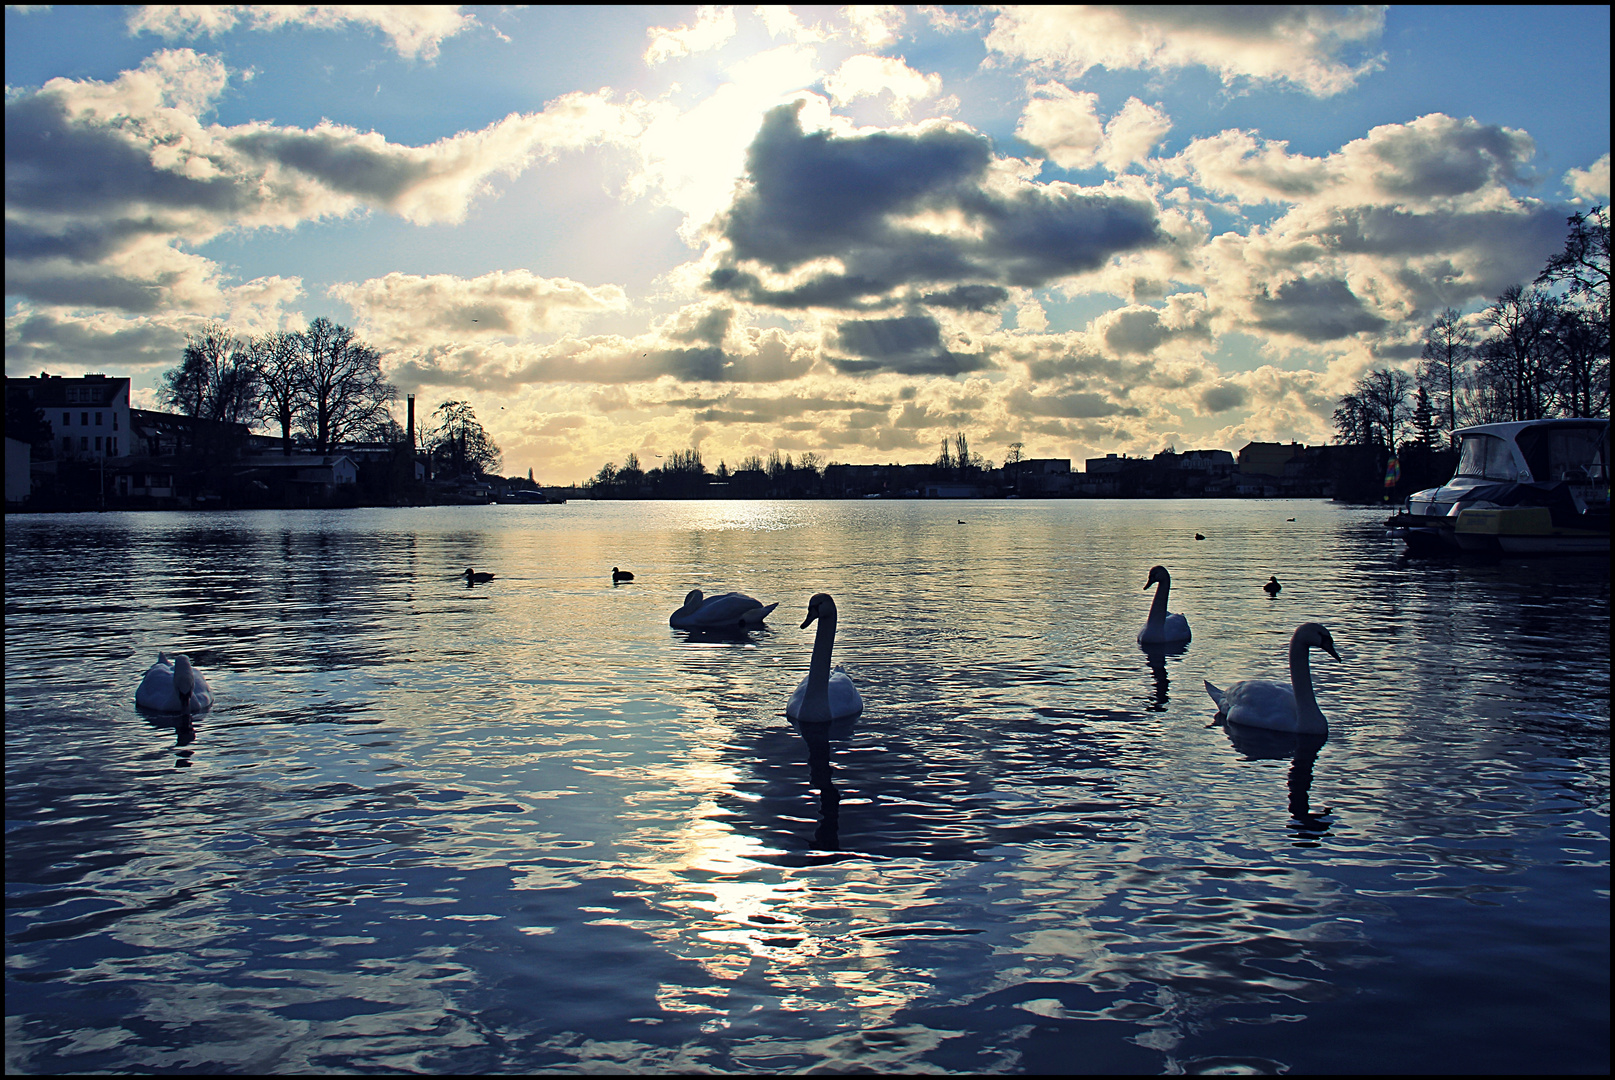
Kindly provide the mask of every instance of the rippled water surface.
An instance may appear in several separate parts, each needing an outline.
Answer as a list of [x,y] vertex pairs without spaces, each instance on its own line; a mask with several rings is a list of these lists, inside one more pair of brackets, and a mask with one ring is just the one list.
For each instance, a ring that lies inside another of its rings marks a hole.
[[[1604,559],[1476,564],[1403,561],[1378,512],[1313,502],[858,502],[608,504],[286,513],[9,516],[6,522],[7,1063],[10,1071],[296,1071],[1605,1072],[1609,1069],[1609,571]],[[1313,653],[1318,697],[1332,728],[1322,748],[1228,735],[1201,683],[1284,677],[1288,635],[1311,619],[1331,628],[1343,662]],[[782,709],[807,667],[814,631],[797,629],[815,591],[832,592],[841,611],[836,650],[867,702],[850,740],[831,744],[829,789]],[[190,732],[133,708],[134,689],[159,649],[188,652],[219,700]],[[781,602],[767,629],[741,640],[701,639],[668,628],[667,616],[692,586]],[[1195,637],[1185,650],[1151,657],[1134,644],[1154,563],[1165,564]],[[467,565],[498,577],[468,588]],[[638,576],[613,587],[613,564]]]

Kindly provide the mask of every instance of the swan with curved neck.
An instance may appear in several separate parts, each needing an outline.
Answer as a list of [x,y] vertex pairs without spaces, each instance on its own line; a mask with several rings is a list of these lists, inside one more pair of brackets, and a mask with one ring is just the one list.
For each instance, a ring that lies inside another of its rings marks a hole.
[[795,689],[786,707],[786,715],[791,721],[811,723],[826,723],[855,719],[863,710],[862,699],[849,676],[839,666],[832,670],[831,657],[837,623],[837,610],[831,595],[819,592],[810,599],[805,620],[800,626],[803,630],[817,619],[818,625],[808,674]]
[[1150,570],[1145,589],[1157,584],[1157,590],[1146,621],[1136,637],[1139,645],[1161,645],[1187,643],[1191,638],[1191,632],[1185,616],[1167,611],[1171,579],[1166,567],[1158,565]]
[[165,653],[160,652],[158,660],[145,674],[137,690],[136,699],[137,706],[151,711],[187,715],[204,712],[211,708],[213,701],[211,689],[200,672],[195,671],[186,655],[176,655],[171,662]]
[[707,598],[700,589],[692,589],[687,595],[682,606],[669,616],[669,625],[675,628],[697,630],[737,631],[761,628],[767,616],[778,606],[777,602],[766,606],[750,596],[735,591]]
[[1293,633],[1289,648],[1290,684],[1263,680],[1242,680],[1221,691],[1206,680],[1206,690],[1218,707],[1219,714],[1229,723],[1280,731],[1327,736],[1327,722],[1316,702],[1310,671],[1309,648],[1318,647],[1340,661],[1330,631],[1320,623],[1303,623]]

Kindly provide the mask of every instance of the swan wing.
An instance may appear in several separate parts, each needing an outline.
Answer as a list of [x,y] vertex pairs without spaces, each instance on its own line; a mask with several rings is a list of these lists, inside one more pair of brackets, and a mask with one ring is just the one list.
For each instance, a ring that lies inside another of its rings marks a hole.
[[1234,684],[1226,691],[1224,712],[1228,722],[1281,731],[1297,731],[1299,723],[1298,710],[1294,692],[1290,684],[1261,680],[1246,680]]
[[766,618],[778,606],[778,602],[746,610],[741,616],[741,620],[744,624],[752,626],[761,626]]
[[855,718],[862,713],[864,706],[861,696],[853,682],[844,670],[838,667],[831,674],[829,682],[830,713],[832,720],[846,720]]
[[171,712],[179,712],[180,704],[173,683],[173,668],[160,661],[147,670],[138,686],[135,700],[138,707],[156,711]]
[[1189,641],[1192,637],[1186,617],[1176,613],[1167,613],[1159,627],[1154,627],[1147,621],[1136,636],[1139,645],[1180,643]]
[[807,692],[808,680],[805,676],[794,690],[786,706],[786,715],[788,719],[795,721],[801,719],[802,707]]
[[1203,680],[1205,688],[1208,694],[1217,706],[1218,712],[1220,715],[1226,711],[1226,697],[1225,692],[1221,690],[1207,680]]
[[738,625],[749,611],[763,607],[759,601],[740,593],[726,593],[705,600],[697,611],[689,617],[690,625],[713,627]]

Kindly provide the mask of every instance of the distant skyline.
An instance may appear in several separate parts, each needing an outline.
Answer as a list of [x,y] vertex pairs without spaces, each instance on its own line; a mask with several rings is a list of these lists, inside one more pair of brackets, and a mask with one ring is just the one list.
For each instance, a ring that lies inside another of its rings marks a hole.
[[1566,216],[1609,201],[1610,16],[1608,7],[936,8],[932,7],[7,7],[6,12],[6,374],[132,375],[134,406],[149,408],[187,333],[214,319],[251,334],[330,316],[386,352],[383,369],[425,420],[442,400],[467,399],[504,452],[503,473],[569,484],[635,452],[643,463],[695,446],[709,468],[772,452],[854,463],[929,461],[956,429],[995,464],[1018,441],[1028,457],[1080,458],[1330,437],[1334,402],[1367,368],[1416,361],[1425,327],[1447,305],[1473,313],[1511,284],[1527,284],[1564,242]]

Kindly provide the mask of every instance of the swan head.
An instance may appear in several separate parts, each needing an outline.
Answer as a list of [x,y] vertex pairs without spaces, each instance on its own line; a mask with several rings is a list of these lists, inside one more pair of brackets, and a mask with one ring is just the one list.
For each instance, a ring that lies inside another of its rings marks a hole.
[[699,606],[704,601],[704,595],[702,590],[697,588],[690,591],[686,596],[683,607],[687,609]]
[[817,593],[811,597],[808,604],[807,615],[801,625],[804,629],[817,619],[833,622],[836,618],[837,610],[831,595],[824,593]]
[[1170,584],[1170,576],[1167,570],[1164,566],[1158,565],[1151,568],[1145,587],[1146,590],[1157,583]]
[[180,699],[183,714],[189,714],[191,698],[195,687],[195,676],[187,656],[181,654],[174,657],[174,669],[173,686]]
[[1309,647],[1321,648],[1339,662],[1340,657],[1335,647],[1330,631],[1320,623],[1311,622],[1302,624],[1298,627],[1292,639],[1294,643]]

